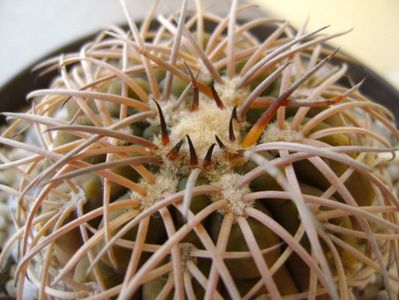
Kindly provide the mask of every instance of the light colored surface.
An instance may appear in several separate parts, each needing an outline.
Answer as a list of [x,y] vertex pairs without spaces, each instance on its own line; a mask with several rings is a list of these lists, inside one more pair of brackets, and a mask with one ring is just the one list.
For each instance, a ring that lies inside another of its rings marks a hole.
[[[125,23],[125,18],[118,0],[0,0],[0,86],[26,67],[51,52],[70,42],[86,35],[100,30],[110,25]],[[136,19],[142,19],[155,1],[151,0],[127,0],[132,16]],[[229,6],[230,0],[204,0],[203,7],[215,13],[224,11]],[[161,0],[157,12],[169,13],[177,10],[182,0]],[[189,1],[189,7],[194,7],[194,1]]]
[[267,11],[290,20],[292,24],[298,27],[305,21],[308,16],[310,18],[308,30],[315,29],[325,25],[331,25],[327,32],[334,33],[353,28],[353,31],[342,37],[335,39],[332,44],[339,46],[344,50],[369,66],[387,79],[399,89],[399,0],[383,0],[379,1],[371,0],[302,0],[298,1],[290,0],[253,0]]
[[[116,23],[123,23],[125,20],[118,0],[0,0],[0,86],[23,69],[52,51],[78,38],[99,30]],[[254,0],[271,13],[291,20],[294,25],[299,26],[310,15],[309,29],[331,24],[330,32],[337,32],[354,27],[353,31],[346,36],[335,40],[336,45],[340,45],[343,49],[370,66],[385,77],[399,88],[399,20],[399,0],[325,0],[321,1],[315,0]],[[154,0],[127,0],[134,18],[141,19],[146,13]],[[226,12],[231,0],[202,0],[204,8],[214,13]],[[160,0],[159,12],[175,11],[181,0]],[[189,0],[190,6],[194,7],[194,0]]]
[[[41,0],[0,0],[0,39],[1,43],[0,52],[0,85],[26,67],[47,53],[72,40],[79,36],[92,32],[99,27],[106,26],[115,22],[119,22],[123,19],[122,12],[119,8],[116,1],[103,0],[89,1],[79,1],[79,6],[76,5],[77,1],[59,0],[55,1]],[[95,2],[103,8],[101,9],[96,9]]]

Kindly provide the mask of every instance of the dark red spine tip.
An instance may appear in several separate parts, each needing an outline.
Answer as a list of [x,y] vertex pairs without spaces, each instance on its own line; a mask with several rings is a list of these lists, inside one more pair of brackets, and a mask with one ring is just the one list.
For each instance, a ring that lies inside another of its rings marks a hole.
[[211,162],[211,161],[213,150],[216,145],[216,143],[213,143],[209,148],[205,156],[203,163],[203,168],[206,169],[210,166]]
[[162,143],[164,145],[168,145],[170,141],[166,122],[161,108],[158,102],[154,99],[152,99],[155,103],[157,107],[159,113],[161,129]]
[[194,146],[188,134],[187,137],[186,135],[189,144],[190,158],[190,164],[191,166],[195,166],[198,165],[198,157],[195,150]]
[[184,138],[183,138],[171,149],[167,155],[167,157],[171,160],[176,160],[178,156],[180,149],[182,146],[184,142]]
[[221,149],[225,149],[226,147],[221,140],[216,134],[215,137],[215,138],[218,144],[218,145]]
[[212,78],[212,81],[210,85],[211,92],[214,99],[218,108],[223,109],[224,107],[223,103],[220,98],[214,86],[214,81]]
[[235,106],[232,111],[232,113],[229,124],[229,138],[231,142],[234,142],[236,138],[235,139],[233,124],[233,120],[237,120],[237,106]]

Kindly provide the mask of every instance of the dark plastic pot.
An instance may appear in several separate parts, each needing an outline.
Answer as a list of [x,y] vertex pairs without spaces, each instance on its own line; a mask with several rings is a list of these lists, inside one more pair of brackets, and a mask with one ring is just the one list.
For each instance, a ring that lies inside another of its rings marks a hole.
[[[15,111],[20,109],[26,105],[25,97],[30,91],[48,87],[50,82],[54,76],[54,72],[40,77],[31,71],[33,67],[46,58],[56,56],[62,53],[67,53],[79,50],[80,46],[85,42],[94,39],[94,34],[75,41],[62,47],[58,50],[51,53],[39,61],[35,62],[9,81],[2,87],[0,87],[0,112],[7,111]],[[369,68],[363,65],[352,58],[350,62],[346,62],[349,66],[347,75],[355,82],[358,82],[366,77],[365,83],[360,88],[361,92],[376,102],[382,104],[391,110],[398,121],[399,119],[399,91],[397,90],[384,79]],[[252,31],[260,40],[264,39],[271,33],[271,28],[265,27],[259,27]],[[343,79],[341,84],[348,85],[348,80]],[[0,117],[0,122],[4,121],[4,117]],[[334,63],[340,63],[337,59]],[[210,27],[213,25],[206,24]]]

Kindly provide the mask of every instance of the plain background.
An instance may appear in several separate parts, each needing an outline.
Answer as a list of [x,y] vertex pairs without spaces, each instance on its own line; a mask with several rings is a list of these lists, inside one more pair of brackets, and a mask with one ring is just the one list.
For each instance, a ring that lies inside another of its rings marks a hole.
[[[0,86],[23,69],[47,54],[80,37],[104,28],[109,25],[123,23],[125,19],[118,0],[0,0]],[[326,25],[331,24],[330,32],[337,32],[353,27],[354,29],[350,34],[335,41],[341,48],[367,64],[399,88],[399,0],[322,0],[253,0],[268,12],[289,19],[294,25],[299,26],[309,16],[309,30]],[[128,0],[132,15],[141,20],[154,0]],[[203,7],[214,12],[225,13],[231,0],[202,0]],[[175,10],[179,7],[180,0],[160,0],[159,11],[166,12],[170,9]],[[193,8],[194,0],[189,2]]]
[[298,27],[309,17],[309,23],[308,30],[316,29],[324,25],[331,25],[327,32],[334,33],[353,28],[353,31],[344,36],[333,40],[331,44],[342,47],[340,48],[355,57],[391,82],[399,91],[399,0],[253,0],[273,14],[287,18],[294,25]]
[[[26,67],[51,52],[74,40],[105,28],[110,25],[126,23],[119,0],[0,0],[0,86]],[[142,19],[155,0],[127,0],[132,16],[136,19]],[[202,0],[203,8],[222,13],[230,4],[230,0]],[[170,10],[175,11],[180,7],[181,0],[161,0],[157,11],[166,13]],[[195,1],[189,1],[189,7],[193,7]]]

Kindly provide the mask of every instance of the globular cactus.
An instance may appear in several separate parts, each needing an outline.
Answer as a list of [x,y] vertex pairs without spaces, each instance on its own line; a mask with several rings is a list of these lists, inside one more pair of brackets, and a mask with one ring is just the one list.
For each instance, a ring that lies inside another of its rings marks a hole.
[[[2,260],[14,244],[18,244],[16,277],[18,298],[23,299],[24,284],[29,280],[36,286],[38,299],[108,299],[117,297],[121,299],[279,299],[288,295],[292,299],[354,299],[355,293],[379,276],[383,283],[385,296],[394,298],[397,292],[399,260],[399,201],[393,190],[387,167],[399,134],[390,111],[366,98],[358,90],[362,82],[345,87],[338,82],[346,75],[347,64],[333,66],[330,59],[337,54],[322,44],[338,35],[323,35],[324,28],[307,33],[305,26],[297,31],[287,22],[268,17],[237,24],[239,14],[250,7],[233,1],[227,16],[221,17],[205,12],[197,0],[195,12],[187,9],[187,1],[183,0],[181,11],[168,17],[155,16],[155,5],[139,29],[130,16],[126,4],[121,1],[131,31],[113,27],[82,47],[79,53],[68,54],[42,63],[38,68],[45,72],[60,71],[49,89],[33,91],[28,96],[33,105],[27,113],[4,113],[12,122],[3,133],[0,142],[7,147],[6,156],[18,149],[26,154],[12,161],[3,155],[1,169],[14,172],[14,184],[3,188],[16,204],[14,213],[15,233],[4,246]],[[266,25],[273,30],[263,41],[251,33],[254,28]]]

